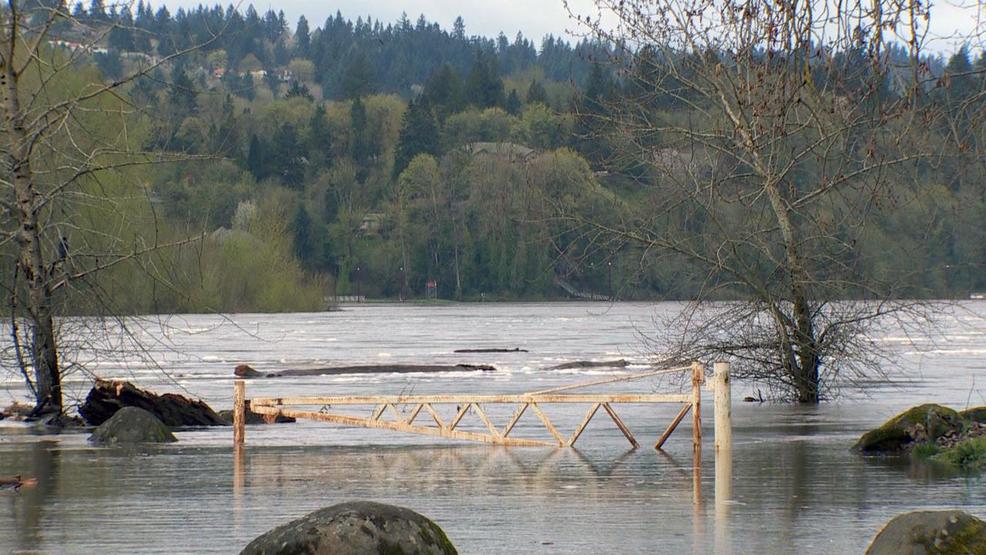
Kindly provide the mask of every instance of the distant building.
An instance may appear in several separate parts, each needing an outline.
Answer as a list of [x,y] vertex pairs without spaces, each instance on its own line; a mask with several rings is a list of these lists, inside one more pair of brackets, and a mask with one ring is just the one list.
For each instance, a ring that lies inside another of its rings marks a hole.
[[486,155],[505,159],[512,161],[525,162],[532,158],[536,155],[536,151],[528,147],[519,144],[506,142],[476,142],[465,146],[466,151],[474,155]]
[[384,215],[380,213],[368,213],[363,217],[358,230],[364,235],[377,235],[380,230]]

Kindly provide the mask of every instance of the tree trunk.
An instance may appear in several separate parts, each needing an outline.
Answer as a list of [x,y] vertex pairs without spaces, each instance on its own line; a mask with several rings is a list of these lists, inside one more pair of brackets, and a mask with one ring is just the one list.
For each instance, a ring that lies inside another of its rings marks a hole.
[[780,229],[785,248],[785,259],[791,296],[789,300],[793,306],[794,327],[793,337],[785,338],[793,344],[793,356],[785,356],[784,366],[791,375],[794,383],[798,402],[818,404],[819,400],[819,379],[818,358],[813,322],[808,298],[803,281],[807,276],[799,253],[797,239],[787,205],[776,182],[768,178],[765,188]]
[[15,200],[14,212],[19,225],[16,240],[19,250],[19,261],[27,286],[26,310],[31,327],[31,356],[35,374],[36,400],[34,415],[52,414],[60,415],[63,408],[52,309],[52,293],[49,282],[49,270],[44,262],[38,216],[39,204],[30,162],[30,145],[25,129],[18,96],[18,74],[15,67],[15,51],[20,16],[13,8],[8,16],[9,31],[3,54],[4,63],[0,75],[3,100],[9,157]]
[[804,289],[799,287],[795,293],[794,312],[796,327],[794,341],[796,347],[797,359],[796,389],[798,394],[798,402],[816,404],[820,402],[819,381],[819,359],[813,323]]

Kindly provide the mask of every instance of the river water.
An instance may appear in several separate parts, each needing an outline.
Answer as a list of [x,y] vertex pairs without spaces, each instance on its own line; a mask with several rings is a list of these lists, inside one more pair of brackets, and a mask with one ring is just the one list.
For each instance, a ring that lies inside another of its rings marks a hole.
[[[815,407],[742,403],[750,386],[734,384],[734,439],[732,496],[715,499],[711,399],[706,392],[705,443],[699,475],[693,473],[690,419],[670,438],[663,453],[651,446],[677,410],[677,405],[617,405],[617,410],[644,446],[634,451],[601,410],[574,449],[497,447],[309,422],[248,428],[245,454],[234,458],[230,428],[179,431],[179,444],[133,450],[91,447],[83,434],[40,435],[17,424],[0,422],[0,476],[20,474],[39,478],[36,488],[0,492],[0,552],[101,553],[236,553],[258,534],[316,509],[346,500],[364,499],[405,505],[434,519],[463,553],[861,553],[882,524],[897,513],[922,508],[959,507],[986,518],[986,484],[981,477],[938,476],[900,461],[861,459],[848,450],[860,434],[901,410],[927,401],[963,408],[986,403],[986,303],[969,302],[942,315],[941,334],[934,342],[889,330],[877,339],[897,354],[897,365],[888,371],[897,383],[873,383],[864,391]],[[195,315],[145,318],[130,325],[145,351],[113,354],[128,343],[113,333],[78,346],[89,370],[103,377],[125,378],[156,391],[183,392],[201,397],[217,409],[231,407],[233,366],[243,362],[263,371],[333,365],[396,363],[420,364],[489,363],[496,372],[322,376],[249,381],[247,396],[427,393],[508,393],[541,389],[643,369],[545,370],[550,366],[575,359],[646,361],[641,337],[678,304],[519,303],[515,304],[361,305],[330,313],[214,316]],[[545,407],[564,435],[578,424],[586,407]],[[0,380],[0,404],[26,395],[9,368]],[[547,437],[534,416],[528,413],[517,426],[517,436]],[[520,347],[528,353],[454,354],[455,348]],[[677,383],[668,379],[634,385],[640,391],[679,391]],[[82,372],[70,375],[66,388],[70,398],[85,396]],[[511,408],[489,407],[490,417],[502,426]],[[467,416],[464,430],[483,426]],[[67,321],[66,330],[86,322]]]

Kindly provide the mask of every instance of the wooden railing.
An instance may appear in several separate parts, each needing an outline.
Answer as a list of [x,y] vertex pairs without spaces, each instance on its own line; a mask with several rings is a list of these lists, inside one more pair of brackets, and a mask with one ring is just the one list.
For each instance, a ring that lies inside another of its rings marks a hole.
[[[636,403],[680,403],[681,408],[656,442],[655,448],[660,450],[688,412],[692,413],[693,445],[697,454],[701,448],[701,389],[705,374],[703,365],[697,362],[688,367],[662,369],[518,394],[499,394],[495,395],[459,394],[281,397],[260,397],[246,400],[244,380],[236,380],[234,387],[234,444],[238,446],[245,442],[245,417],[247,409],[270,418],[282,416],[368,428],[385,429],[454,439],[476,441],[499,445],[573,447],[595,415],[602,409],[613,421],[633,447],[639,447],[639,443],[627,425],[617,413],[613,405]],[[571,390],[637,380],[658,375],[685,372],[691,370],[691,392],[683,394],[629,393],[567,393]],[[540,407],[549,404],[586,404],[588,408],[578,426],[568,435],[563,435]],[[552,440],[521,438],[510,436],[519,420],[529,410],[534,413]],[[501,427],[495,426],[483,406],[496,404],[511,404],[516,406],[508,421]],[[478,417],[486,431],[463,431],[459,426],[470,410]],[[367,417],[338,413],[337,407],[372,406]],[[442,405],[456,405],[455,415],[446,421],[435,407]],[[717,410],[720,402],[729,404],[728,386],[724,396],[716,394]],[[728,363],[724,368],[728,381]],[[721,362],[716,369],[718,376]]]

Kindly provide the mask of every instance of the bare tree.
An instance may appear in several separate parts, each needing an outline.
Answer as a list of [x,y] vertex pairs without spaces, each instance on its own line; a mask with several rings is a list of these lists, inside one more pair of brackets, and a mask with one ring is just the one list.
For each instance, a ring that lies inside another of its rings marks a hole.
[[[98,226],[100,219],[125,217],[134,204],[126,201],[147,194],[128,171],[141,166],[188,158],[141,150],[139,116],[122,94],[130,84],[186,54],[188,49],[157,59],[149,57],[137,61],[137,68],[117,79],[103,80],[92,66],[92,58],[117,24],[112,22],[86,23],[71,16],[61,3],[38,0],[10,0],[0,7],[0,88],[3,96],[0,147],[5,163],[0,171],[1,205],[4,216],[0,232],[2,247],[13,252],[14,266],[3,286],[8,290],[12,337],[22,375],[35,397],[34,415],[57,419],[63,414],[62,372],[56,320],[65,292],[81,286],[83,296],[104,299],[97,276],[144,257],[165,246],[160,236],[133,232],[121,224]],[[19,330],[19,315],[28,329]],[[126,32],[143,32],[132,27]]]
[[[885,315],[924,313],[925,304],[894,300],[908,293],[906,273],[882,276],[871,270],[873,223],[882,212],[907,199],[944,147],[929,131],[935,112],[924,100],[923,90],[930,77],[920,55],[930,13],[927,4],[909,0],[772,2],[765,0],[596,0],[597,14],[580,19],[593,35],[615,46],[611,63],[622,86],[615,98],[598,101],[599,108],[584,115],[616,154],[609,161],[617,168],[632,168],[650,195],[645,206],[621,206],[616,217],[605,219],[566,215],[590,233],[604,232],[613,242],[638,244],[651,253],[693,268],[699,299],[666,326],[675,335],[670,344],[672,357],[729,356],[738,376],[769,382],[785,396],[804,403],[818,403],[828,387],[844,379],[860,379],[878,370],[881,363],[866,335]],[[709,305],[709,301],[740,298],[740,302]],[[893,40],[906,45],[890,50]]]

